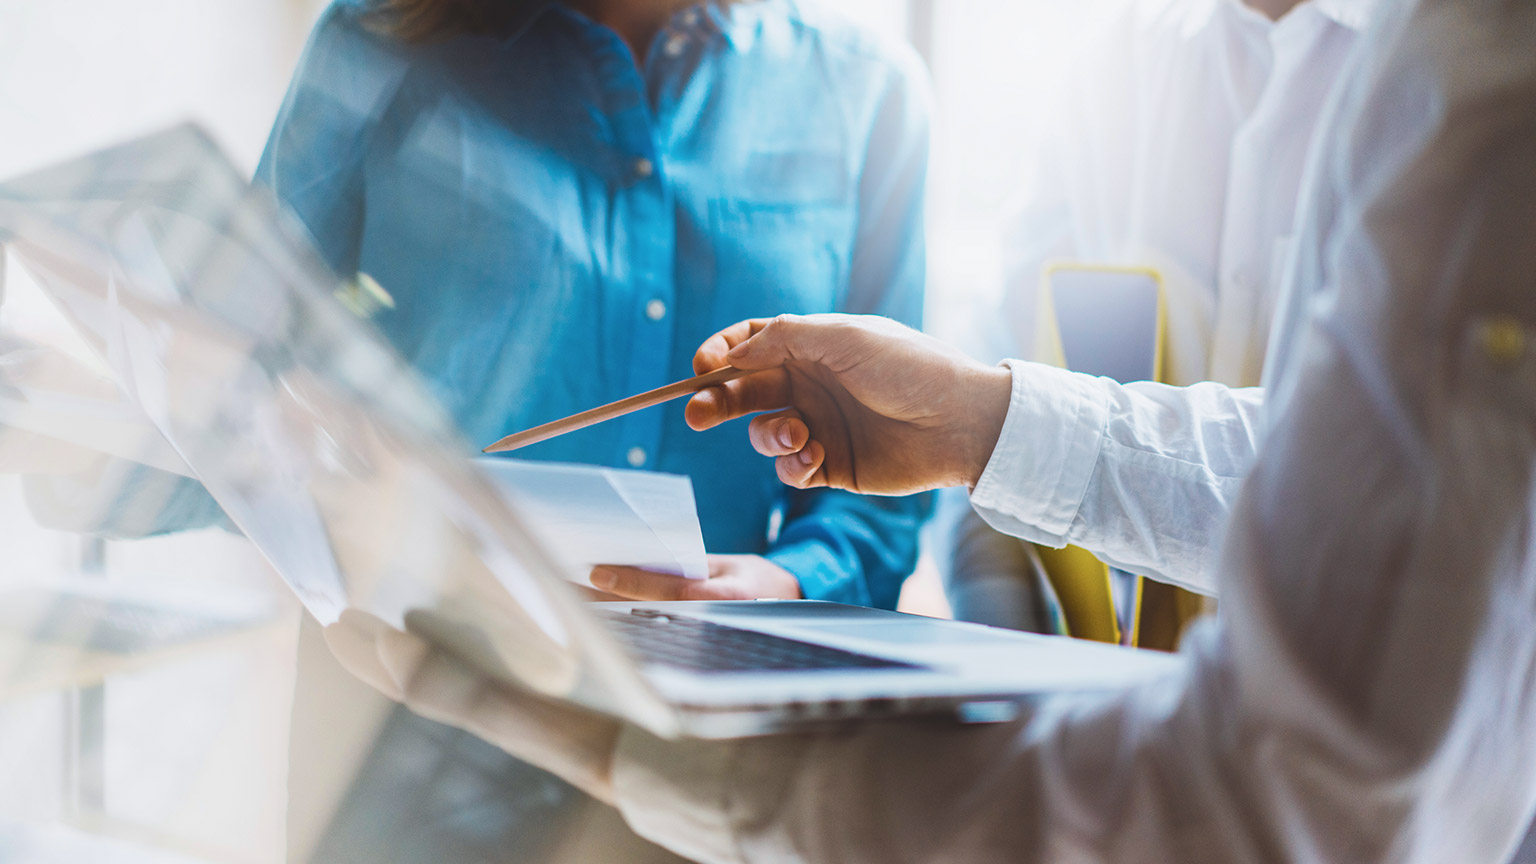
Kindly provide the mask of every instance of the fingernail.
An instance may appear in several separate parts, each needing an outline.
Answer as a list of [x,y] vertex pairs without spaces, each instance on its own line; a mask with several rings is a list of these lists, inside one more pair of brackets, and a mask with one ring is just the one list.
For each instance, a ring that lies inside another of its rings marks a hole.
[[813,463],[813,458],[812,454],[808,448],[801,450],[797,455],[798,459],[803,466],[810,467]]
[[615,584],[616,578],[615,574],[611,571],[602,569],[595,569],[590,573],[589,580],[593,587],[604,590],[610,589]]
[[788,449],[793,449],[794,445],[794,438],[793,431],[789,423],[785,422],[780,424],[777,435],[777,437],[782,446]]

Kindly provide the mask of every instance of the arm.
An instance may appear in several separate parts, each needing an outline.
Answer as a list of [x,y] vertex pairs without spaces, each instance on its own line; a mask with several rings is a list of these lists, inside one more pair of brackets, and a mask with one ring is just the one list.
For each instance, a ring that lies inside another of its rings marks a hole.
[[338,3],[326,9],[313,31],[281,107],[253,181],[268,188],[306,227],[323,257],[337,273],[347,278],[358,270],[364,194],[363,168],[370,136],[387,111],[406,74],[400,54],[364,28],[356,8]]
[[[859,181],[859,217],[843,311],[884,315],[917,327],[922,318],[926,272],[924,233],[925,188],[930,146],[930,99],[921,62],[914,56],[902,53],[886,67],[886,82],[876,104]],[[788,490],[783,526],[765,557],[797,577],[803,597],[894,609],[903,582],[918,563],[918,530],[931,508],[931,497],[924,495],[880,499],[834,490]]]
[[[1014,378],[1008,438],[996,448],[1020,482],[1006,489],[985,482],[974,491],[977,507],[997,530],[1039,544],[1058,548],[1070,544],[1086,548],[1110,564],[1203,593],[1214,593],[1217,544],[1239,485],[1254,459],[1263,390],[1230,388],[1210,381],[1184,389],[1147,382],[1126,385],[1044,365],[1008,360]],[[1007,275],[1009,337],[997,339],[998,325],[978,327],[992,334],[998,351],[1015,356],[1034,343],[1038,283],[1044,262],[1068,247],[1060,232],[1071,217],[1059,181],[1042,181],[1042,199],[1015,218],[1014,231],[1033,240],[1017,240]],[[970,542],[984,542],[980,533],[970,533]]]
[[[1027,478],[1021,489],[978,489],[988,519],[999,529],[1046,546],[1078,545],[1119,566],[1202,593],[1214,593],[1217,543],[1239,483],[1254,458],[1260,390],[1231,390],[1210,384],[1184,390],[1145,384],[1127,387],[1014,362],[1017,388],[1018,439],[1004,450],[1030,464],[1018,466]],[[1117,6],[1089,26],[1071,52],[1057,102],[1046,115],[1040,158],[1028,174],[1022,202],[1004,229],[1004,309],[987,309],[977,329],[1004,336],[982,360],[1010,357],[1037,359],[1040,289],[1044,267],[1053,260],[1117,260],[1128,252],[1117,243],[1127,229],[1116,214],[1137,174],[1156,169],[1137,163],[1137,141],[1158,125],[1136,101],[1149,68],[1147,4]],[[1005,515],[995,505],[1006,495],[1018,504]]]
[[[997,447],[1021,482],[1006,490],[986,482],[975,490],[978,509],[997,530],[1046,546],[1077,545],[1114,565],[1207,594],[1215,592],[1216,547],[1239,485],[1255,456],[1262,391],[1206,383],[1182,389],[1147,382],[1128,385],[1032,363],[1008,361],[1015,377],[1009,437]],[[1105,131],[1129,132],[1104,119],[1088,120],[1090,96],[1079,88],[1072,92],[1075,104],[1061,107],[1072,134],[1049,138],[1045,165],[1035,172],[1034,197],[1011,221],[1006,246],[1006,314],[1008,337],[996,348],[1001,356],[1033,358],[1043,267],[1053,258],[1072,257],[1079,244],[1069,228],[1078,220],[1068,174],[1073,170],[1117,174],[1116,148],[1089,156],[1069,151],[1065,139],[1076,139],[1079,149]],[[1091,59],[1112,66],[1135,36],[1116,28],[1102,46],[1095,41]]]
[[[1009,857],[1013,860],[1360,861],[1506,860],[1536,805],[1536,653],[1526,601],[1535,593],[1536,297],[1529,278],[1536,265],[1536,155],[1529,142],[1536,131],[1536,8],[1508,3],[1496,11],[1428,0],[1403,32],[1388,28],[1385,56],[1367,56],[1359,89],[1344,102],[1341,125],[1316,199],[1296,286],[1305,289],[1276,376],[1266,444],[1236,503],[1224,552],[1225,602],[1222,619],[1198,632],[1183,675],[1119,695],[1049,699],[1019,725],[975,729],[904,725],[746,744],[667,746],[625,732],[614,771],[619,804],[641,832],[712,860],[758,860],[789,850],[807,860],[880,861]],[[834,448],[817,440],[797,479],[841,478]],[[677,831],[679,813],[690,813],[691,833]],[[986,471],[1004,481],[1001,462]]]
[[[1258,447],[1258,419],[1264,392],[1257,388],[1236,389],[1210,382],[1182,388],[1146,382],[1127,385],[1038,364],[1008,361],[1014,375],[1008,425],[997,447],[999,470],[981,479],[972,501],[995,529],[1052,548],[1072,544],[1088,549],[1108,563],[1207,594],[1216,593],[1215,568],[1222,528]],[[995,480],[1007,476],[1006,486]]]

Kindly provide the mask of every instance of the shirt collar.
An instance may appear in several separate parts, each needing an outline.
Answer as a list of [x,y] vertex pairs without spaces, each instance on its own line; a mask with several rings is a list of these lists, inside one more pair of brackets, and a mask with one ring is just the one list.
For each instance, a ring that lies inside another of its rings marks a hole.
[[[721,3],[716,0],[702,0],[696,4],[684,7],[673,14],[672,22],[716,32],[722,35],[728,44],[737,51],[746,50],[756,32],[754,16],[743,13],[742,6],[757,5],[752,2]],[[517,41],[544,14],[552,10],[562,9],[578,15],[559,0],[524,0],[513,13],[507,37],[508,42]]]
[[757,31],[757,17],[749,7],[760,4],[749,0],[742,2],[721,3],[716,0],[705,0],[689,9],[701,11],[703,20],[709,28],[721,34],[729,46],[737,52],[745,51],[750,47]]
[[1356,31],[1363,31],[1371,19],[1379,5],[1379,0],[1310,0],[1317,10],[1330,19],[1347,28]]
[[1294,9],[1280,22],[1269,22],[1265,16],[1248,7],[1244,0],[1227,0],[1231,3],[1273,26],[1283,25],[1285,21],[1293,16],[1304,16],[1310,14],[1316,14],[1350,30],[1359,32],[1364,30],[1379,4],[1380,0],[1308,0]]
[[555,0],[521,0],[517,5],[511,16],[510,27],[505,40],[510,43],[517,40],[531,27],[536,20],[556,6],[563,5]]

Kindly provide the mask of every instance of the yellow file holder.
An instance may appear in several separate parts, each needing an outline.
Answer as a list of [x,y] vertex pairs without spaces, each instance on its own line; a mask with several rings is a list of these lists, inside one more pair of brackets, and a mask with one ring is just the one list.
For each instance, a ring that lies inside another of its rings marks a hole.
[[[1130,633],[1123,633],[1116,611],[1109,567],[1087,550],[1072,545],[1059,549],[1039,546],[1035,548],[1060,602],[1067,634],[1084,639],[1173,650],[1184,625],[1203,609],[1202,598],[1179,588],[1136,577],[1130,602]],[[1160,273],[1150,268],[1105,266],[1077,263],[1056,263],[1045,268],[1040,296],[1037,358],[1044,362],[1071,369],[1066,356],[1054,296],[1054,285],[1063,274],[1118,274],[1148,282],[1155,286],[1155,320],[1150,374],[1140,377],[1162,380],[1166,321],[1166,295]],[[1085,366],[1084,357],[1075,357],[1077,367]]]

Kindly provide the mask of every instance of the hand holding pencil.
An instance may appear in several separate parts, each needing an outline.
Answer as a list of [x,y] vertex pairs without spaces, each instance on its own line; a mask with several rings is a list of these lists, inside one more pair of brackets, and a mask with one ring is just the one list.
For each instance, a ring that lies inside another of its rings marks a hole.
[[778,476],[785,484],[801,488],[828,486],[866,494],[899,495],[948,486],[974,486],[988,462],[1008,413],[1013,377],[1008,368],[980,364],[940,341],[880,316],[820,314],[744,321],[718,332],[699,348],[694,368],[711,368],[724,364],[754,372],[705,389],[693,397],[684,415],[692,429],[703,430],[745,415],[768,412],[754,418],[748,430],[752,445],[760,454],[775,457]]
[[742,321],[714,335],[695,353],[694,368],[709,372],[507,437],[485,449],[489,453],[515,449],[692,393],[685,415],[690,427],[700,431],[746,415],[773,411],[753,419],[748,432],[756,451],[776,459],[778,477],[788,485],[803,488],[827,486],[866,494],[897,495],[954,485],[974,486],[989,460],[1008,412],[1012,382],[1010,370],[977,363],[944,343],[879,316],[822,314]]

